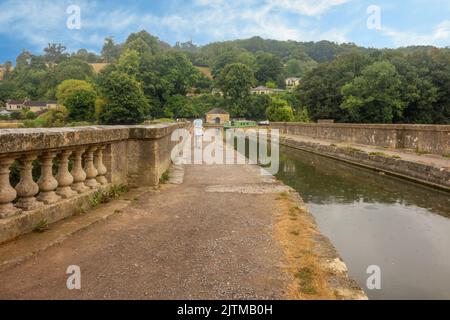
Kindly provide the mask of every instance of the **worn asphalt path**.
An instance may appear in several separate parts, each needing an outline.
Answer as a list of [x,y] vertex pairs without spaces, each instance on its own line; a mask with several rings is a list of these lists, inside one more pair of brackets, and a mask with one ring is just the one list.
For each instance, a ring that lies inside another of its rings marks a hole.
[[[47,249],[20,263],[0,268],[0,299],[276,299],[283,298],[292,279],[282,268],[282,250],[273,237],[274,219],[272,211],[276,205],[276,193],[249,194],[242,191],[243,185],[256,188],[264,182],[257,168],[249,165],[211,166],[187,165],[183,184],[177,185],[166,185],[156,192],[147,192],[138,197],[123,211],[70,236],[64,241]],[[65,273],[69,265],[78,265],[81,270],[81,290],[68,290],[66,282],[69,275]],[[224,189],[224,185],[229,187],[240,186],[237,192],[207,192],[208,188]],[[31,241],[25,239],[16,241]]]

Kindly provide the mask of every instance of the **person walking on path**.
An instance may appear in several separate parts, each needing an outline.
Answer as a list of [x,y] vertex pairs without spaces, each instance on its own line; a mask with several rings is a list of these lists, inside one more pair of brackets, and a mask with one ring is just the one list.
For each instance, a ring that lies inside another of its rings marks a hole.
[[201,148],[202,144],[203,130],[203,120],[201,119],[197,119],[195,120],[194,121],[194,133],[195,139],[194,144],[195,148]]

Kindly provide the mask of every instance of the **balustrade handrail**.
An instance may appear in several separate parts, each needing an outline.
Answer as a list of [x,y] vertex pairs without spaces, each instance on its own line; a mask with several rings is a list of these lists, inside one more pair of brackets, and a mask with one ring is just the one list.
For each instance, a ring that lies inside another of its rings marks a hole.
[[157,139],[165,136],[175,129],[186,125],[181,122],[179,123],[164,123],[160,124],[125,126],[91,126],[67,128],[41,128],[19,129],[0,129],[0,154],[47,150],[81,146],[91,144],[99,144],[130,139]]

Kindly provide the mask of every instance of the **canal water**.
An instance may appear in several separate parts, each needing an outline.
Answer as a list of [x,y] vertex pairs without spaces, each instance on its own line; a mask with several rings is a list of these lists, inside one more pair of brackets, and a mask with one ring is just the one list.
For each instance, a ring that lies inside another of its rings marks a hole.
[[[450,195],[446,193],[396,178],[381,175],[375,172],[321,156],[286,147],[280,147],[280,169],[277,177],[285,183],[298,191],[314,216],[322,233],[330,239],[348,266],[350,276],[355,279],[368,295],[370,299],[450,299]],[[366,286],[369,275],[366,270],[373,264],[381,269],[381,289],[369,290]]]

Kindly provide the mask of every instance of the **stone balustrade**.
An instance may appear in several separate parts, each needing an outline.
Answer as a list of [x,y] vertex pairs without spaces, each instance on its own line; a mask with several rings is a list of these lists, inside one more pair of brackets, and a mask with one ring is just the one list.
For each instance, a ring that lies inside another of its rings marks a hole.
[[[10,238],[29,231],[38,220],[44,218],[50,222],[54,222],[68,216],[75,214],[89,199],[95,192],[116,185],[125,184],[131,187],[150,186],[157,185],[161,176],[168,168],[171,162],[170,155],[172,147],[176,142],[171,142],[170,135],[175,129],[186,127],[187,123],[134,126],[100,126],[69,128],[31,129],[0,129],[0,243]],[[12,181],[12,168],[17,181]]]
[[[85,148],[70,148],[58,150],[44,151],[39,153],[35,152],[20,154],[0,154],[0,218],[8,218],[19,214],[23,211],[28,211],[36,209],[44,205],[52,204],[62,199],[67,199],[91,189],[95,189],[100,185],[107,185],[108,181],[106,177],[107,169],[103,162],[103,151],[108,147],[107,143],[100,145],[91,145]],[[10,179],[11,166],[17,161],[20,172],[20,181],[14,188],[11,184]],[[36,159],[40,162],[40,176],[37,181],[33,181],[33,163]],[[69,172],[69,159],[73,159],[73,170]],[[54,177],[53,170],[56,165],[58,174]],[[55,158],[59,160],[54,162]]]

